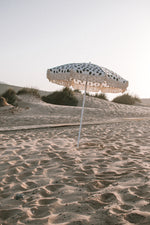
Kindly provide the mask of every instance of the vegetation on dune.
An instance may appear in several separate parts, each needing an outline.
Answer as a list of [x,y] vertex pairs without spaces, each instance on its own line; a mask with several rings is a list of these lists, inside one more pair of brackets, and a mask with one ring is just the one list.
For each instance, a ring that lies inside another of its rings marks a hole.
[[[73,91],[67,87],[60,91],[56,91],[46,96],[43,96],[41,97],[38,89],[32,88],[24,88],[20,89],[17,93],[12,89],[11,88],[5,91],[0,97],[2,97],[5,99],[1,99],[1,103],[2,105],[6,103],[8,103],[12,105],[17,106],[17,102],[18,98],[17,95],[21,95],[28,94],[35,96],[39,98],[42,98],[42,100],[48,103],[60,105],[62,105],[77,106],[78,102],[78,100],[74,93],[78,92],[80,93],[81,92],[77,90]],[[128,94],[124,94],[122,95],[117,97],[112,100],[112,102],[118,103],[122,104],[133,105],[136,103],[140,103],[142,101],[136,96],[132,96]],[[105,94],[101,93],[102,94],[96,94],[94,97],[106,100],[108,100]],[[85,93],[89,96],[90,96],[89,93]]]
[[70,89],[66,87],[67,88],[65,88],[61,91],[57,91],[50,94],[46,96],[44,96],[43,95],[42,100],[48,103],[60,105],[65,105],[76,106],[78,104],[78,100],[77,99],[74,95],[73,91]]
[[99,98],[104,100],[108,100],[105,94],[103,93],[99,94],[97,94],[93,97]]
[[[106,94],[102,93],[93,95],[88,92],[86,92],[86,96],[88,96],[95,97],[101,99],[109,101],[108,100]],[[73,91],[76,93],[82,93],[77,89]]]
[[133,105],[138,102],[142,102],[141,101],[138,97],[129,95],[130,94],[125,94],[120,96],[119,96],[115,98],[112,100],[113,102],[122,104]]
[[[40,95],[37,89],[31,88],[23,88],[18,91],[16,95],[16,92],[12,89],[11,88],[7,90],[0,96],[3,97],[6,101],[6,102],[12,105],[16,106],[18,105],[17,102],[18,98],[17,95],[25,94],[29,94],[40,98]],[[2,102],[2,99],[1,100]]]
[[17,93],[17,95],[20,95],[29,94],[34,96],[40,98],[40,95],[38,89],[32,88],[24,88],[20,89]]
[[80,90],[76,89],[73,91],[76,93],[81,93]]
[[9,104],[15,105],[15,103],[17,99],[16,93],[13,89],[9,89],[3,93],[2,96],[3,97],[4,97]]

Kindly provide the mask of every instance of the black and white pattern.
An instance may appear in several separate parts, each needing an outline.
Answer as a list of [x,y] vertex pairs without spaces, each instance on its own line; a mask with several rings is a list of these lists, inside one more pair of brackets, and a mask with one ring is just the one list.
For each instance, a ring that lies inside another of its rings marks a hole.
[[128,85],[128,81],[127,81],[117,74],[112,71],[108,69],[94,64],[88,63],[73,63],[69,64],[66,64],[52,68],[47,70],[47,77],[50,81],[61,85],[68,86],[72,86],[73,88],[80,89],[84,89],[84,87],[86,79],[88,80],[88,91],[100,91],[100,90],[104,92],[118,92],[126,90],[126,89]]
[[72,64],[67,64],[52,68],[53,69],[50,69],[51,72],[56,73],[70,73],[71,70],[72,72],[72,70],[78,73],[85,74],[94,75],[92,76],[96,75],[103,76],[104,74],[103,70],[98,66],[93,64],[85,63],[70,63]]

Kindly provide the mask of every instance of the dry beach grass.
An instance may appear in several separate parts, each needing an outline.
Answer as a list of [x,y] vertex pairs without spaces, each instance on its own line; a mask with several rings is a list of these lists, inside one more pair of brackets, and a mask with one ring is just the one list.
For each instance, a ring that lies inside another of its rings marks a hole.
[[[58,106],[45,103],[33,97],[25,96],[21,96],[18,108],[7,106],[0,108],[0,179],[0,224],[7,225],[21,224],[44,225],[56,224],[67,225],[87,224],[102,225],[114,225],[150,224],[150,107],[120,105],[87,96],[87,107],[85,108],[84,121],[85,125],[83,126],[80,147],[76,148],[78,129],[81,107]],[[78,123],[73,126],[63,127],[49,127],[53,124],[66,124],[69,123]],[[90,121],[91,125],[87,125]]]

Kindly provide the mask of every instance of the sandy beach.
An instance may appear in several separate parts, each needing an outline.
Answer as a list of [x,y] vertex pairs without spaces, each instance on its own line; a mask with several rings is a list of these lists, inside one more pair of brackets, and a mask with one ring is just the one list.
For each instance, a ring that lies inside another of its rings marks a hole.
[[53,224],[66,225],[134,225],[132,224],[146,225],[150,224],[150,107],[133,106],[121,105],[87,96],[81,139],[79,148],[77,148],[77,140],[81,107],[58,106],[45,103],[37,99],[25,96],[22,96],[18,108],[8,106],[0,108],[0,207],[0,225],[21,225],[25,224],[40,225],[49,225]]

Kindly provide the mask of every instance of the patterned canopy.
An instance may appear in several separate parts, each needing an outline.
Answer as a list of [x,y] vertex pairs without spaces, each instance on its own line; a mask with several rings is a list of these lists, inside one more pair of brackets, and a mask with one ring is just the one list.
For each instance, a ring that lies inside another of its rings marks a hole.
[[127,81],[117,74],[110,70],[91,63],[70,63],[72,64],[67,64],[55,67],[47,70],[47,77],[51,82],[68,87],[72,87],[76,89],[84,90],[86,81],[87,81],[87,91],[95,92],[99,92],[100,91],[104,93],[114,93],[123,92],[127,89],[128,85],[128,81]]

